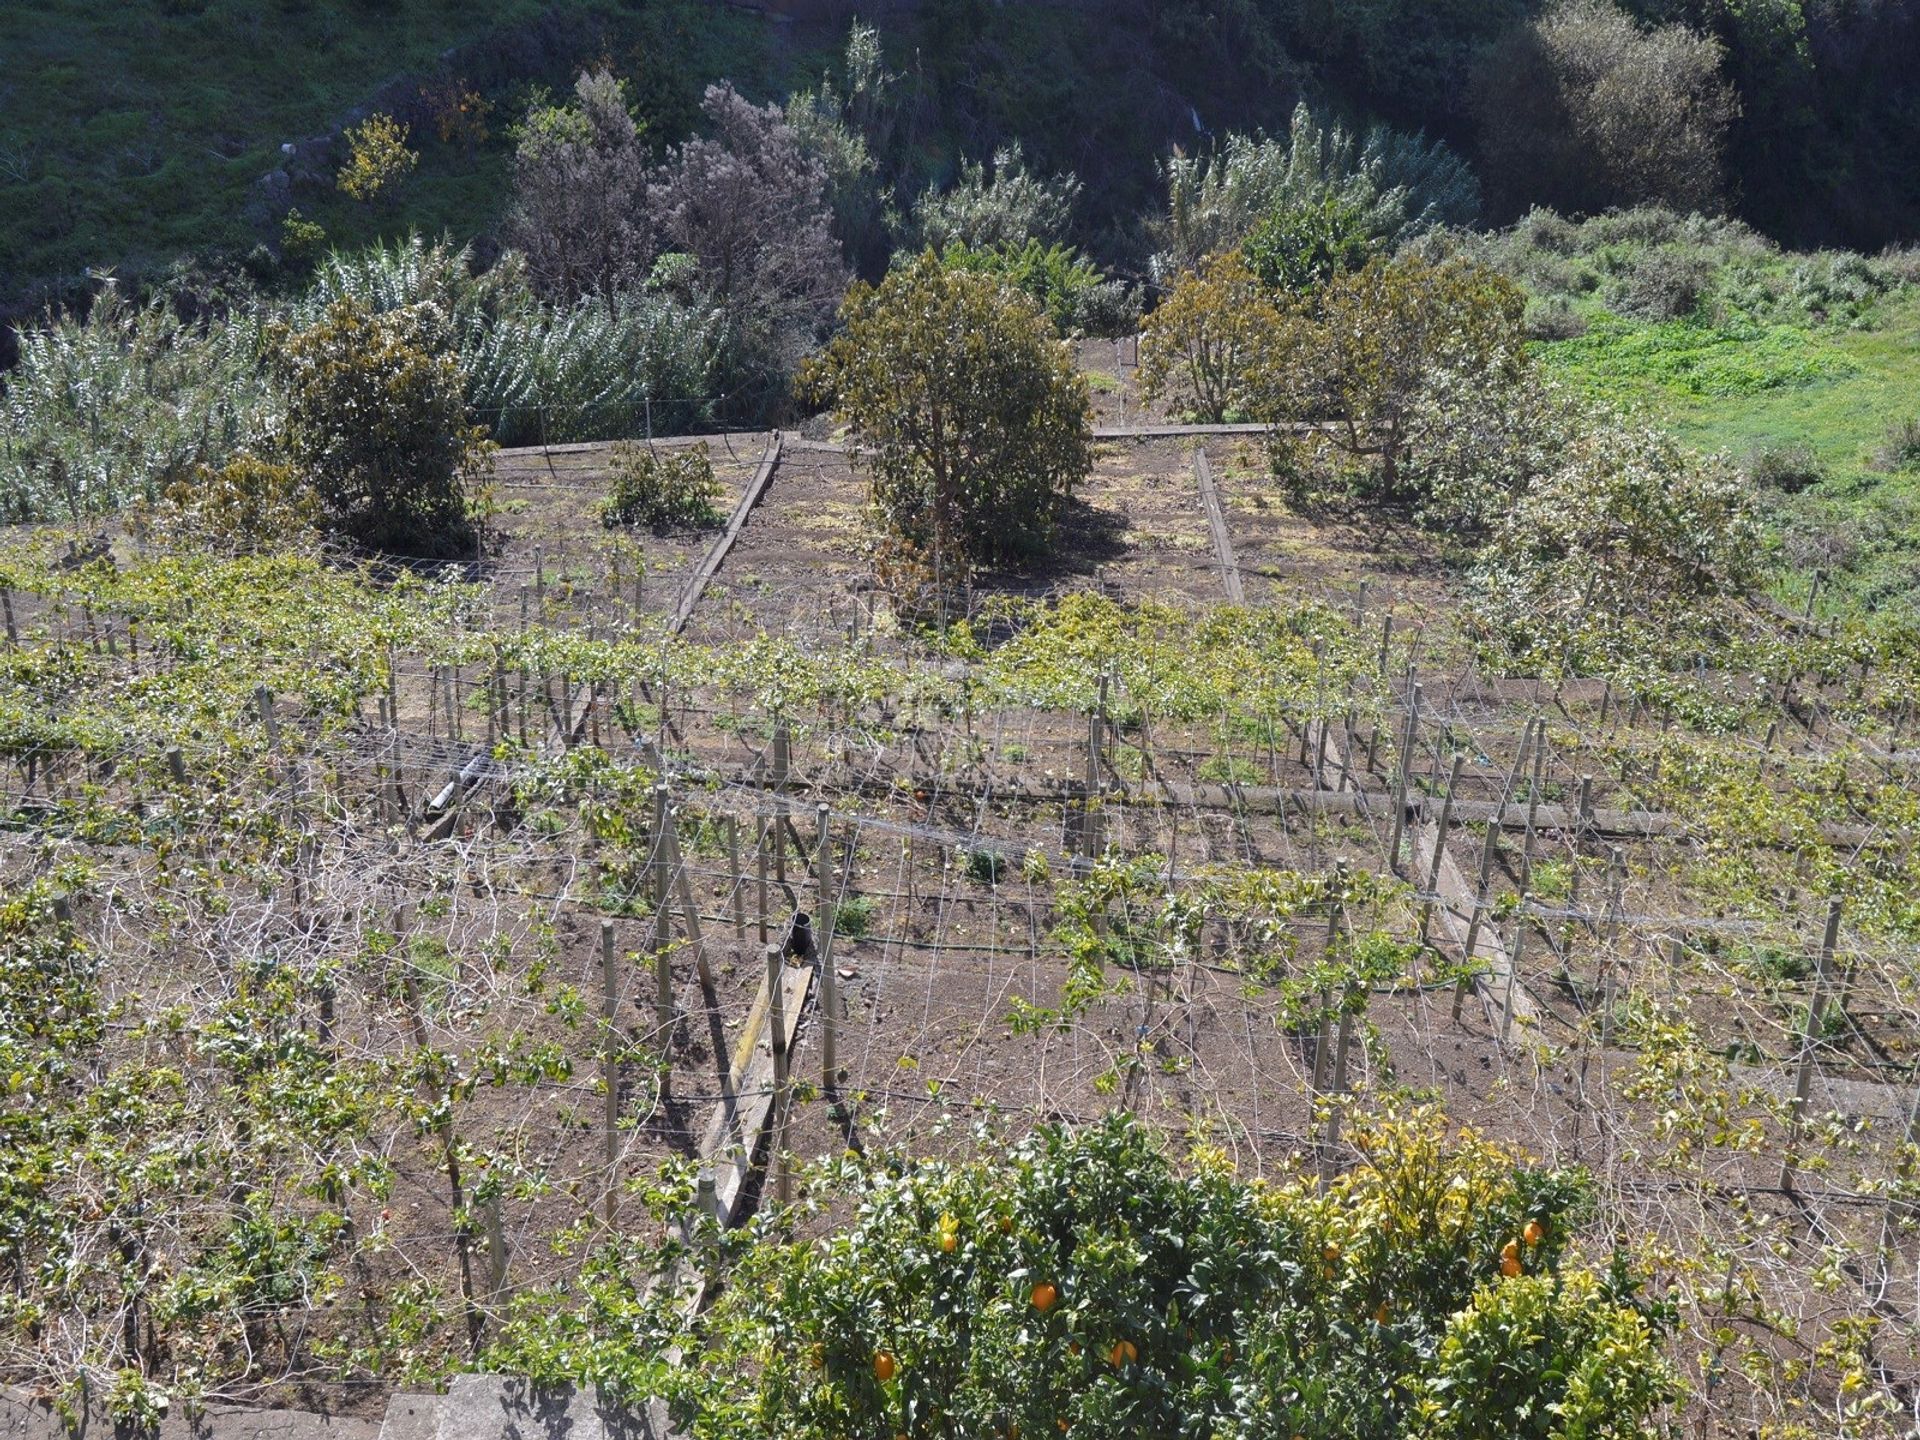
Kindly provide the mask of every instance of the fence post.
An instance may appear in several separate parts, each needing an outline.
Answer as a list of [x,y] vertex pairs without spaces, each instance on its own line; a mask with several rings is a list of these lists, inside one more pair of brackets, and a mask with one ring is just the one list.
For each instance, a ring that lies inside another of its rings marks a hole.
[[1790,1106],[1789,1131],[1780,1184],[1782,1190],[1791,1189],[1799,1164],[1797,1148],[1810,1096],[1815,1059],[1815,1047],[1821,1031],[1825,1007],[1825,992],[1837,942],[1843,903],[1838,896],[1829,901],[1828,912],[1803,1034],[1794,1096]]
[[831,946],[838,919],[837,908],[830,914],[828,907],[829,888],[831,881],[830,807],[825,802],[816,806],[817,832],[817,902],[816,907],[820,984],[822,1089],[831,1089],[837,1079],[837,985],[832,963]]
[[1405,830],[1407,793],[1423,692],[1422,686],[1415,684],[1411,689],[1407,719],[1399,761],[1395,792],[1394,823],[1389,854],[1390,869],[1396,872],[1400,869],[1400,852]]
[[483,1203],[483,1221],[489,1261],[489,1303],[497,1305],[507,1290],[508,1256],[504,1233],[501,1201],[497,1192],[490,1192]]
[[1464,757],[1456,751],[1452,759],[1448,782],[1444,795],[1435,840],[1435,847],[1423,889],[1428,897],[1423,903],[1420,934],[1421,943],[1426,941],[1429,930],[1439,875],[1444,860],[1446,843],[1450,826],[1455,792],[1460,781]]
[[744,941],[745,935],[745,913],[744,878],[741,864],[737,816],[729,814],[726,819],[726,826],[732,884],[731,889],[731,904],[736,939]]
[[[1536,721],[1530,719],[1524,731],[1514,763],[1488,822],[1473,903],[1473,912],[1463,950],[1463,965],[1470,969],[1478,936],[1484,923],[1491,870],[1506,806],[1523,770],[1535,732]],[[1452,1015],[1458,1021],[1471,981],[1470,974],[1464,970],[1455,993]]]
[[256,686],[255,698],[261,719],[265,729],[270,749],[277,751],[279,747],[279,731],[274,705],[274,697],[272,691],[264,685]]
[[765,950],[766,976],[769,998],[769,1033],[773,1070],[773,1092],[770,1109],[769,1168],[774,1171],[776,1199],[783,1204],[791,1199],[789,1169],[782,1156],[788,1083],[788,1058],[786,1044],[784,1004],[784,963],[781,947],[770,945]]
[[604,1219],[609,1228],[615,1223],[619,1150],[618,1129],[619,1107],[617,1052],[615,1037],[617,986],[613,922],[602,919],[600,930],[603,1035],[601,1062],[602,1078],[605,1091],[604,1112],[606,1179],[604,1195]]

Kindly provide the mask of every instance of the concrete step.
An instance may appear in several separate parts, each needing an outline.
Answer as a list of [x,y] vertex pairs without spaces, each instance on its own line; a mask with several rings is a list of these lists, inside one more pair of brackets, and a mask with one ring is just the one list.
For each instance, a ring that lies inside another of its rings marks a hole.
[[539,1388],[520,1378],[466,1373],[453,1378],[445,1395],[398,1394],[393,1397],[377,1440],[679,1440],[668,1421],[664,1402],[654,1401],[633,1407],[602,1400],[594,1387],[567,1384]]
[[536,1387],[521,1378],[467,1373],[453,1378],[446,1394],[398,1393],[390,1398],[384,1421],[339,1417],[298,1410],[213,1407],[195,1418],[170,1413],[154,1433],[116,1424],[99,1403],[85,1407],[70,1420],[53,1404],[19,1388],[0,1386],[0,1440],[683,1440],[669,1425],[664,1401],[631,1406],[602,1402],[593,1386]]
[[[153,1440],[378,1440],[384,1429],[380,1421],[325,1415],[307,1411],[212,1406],[196,1417],[170,1412],[151,1435]],[[0,1387],[0,1440],[132,1440],[138,1433],[133,1427],[116,1424],[98,1401],[79,1409],[70,1420],[52,1404],[14,1387]]]

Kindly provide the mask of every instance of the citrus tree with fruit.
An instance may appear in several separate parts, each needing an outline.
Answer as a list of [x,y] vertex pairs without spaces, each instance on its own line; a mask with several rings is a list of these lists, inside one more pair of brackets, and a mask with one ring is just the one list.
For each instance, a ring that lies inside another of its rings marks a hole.
[[1623,1265],[1598,1271],[1568,1246],[1589,1194],[1582,1172],[1537,1168],[1428,1111],[1366,1124],[1354,1135],[1364,1163],[1329,1182],[1246,1183],[1216,1153],[1198,1152],[1182,1165],[1147,1128],[1121,1113],[1083,1129],[1042,1128],[1003,1153],[963,1163],[849,1157],[818,1173],[810,1204],[837,1222],[814,1238],[803,1210],[744,1248],[707,1323],[704,1352],[678,1375],[679,1400],[696,1433],[783,1436],[1379,1436],[1601,1436],[1633,1434],[1673,1393],[1655,1308],[1643,1304]]

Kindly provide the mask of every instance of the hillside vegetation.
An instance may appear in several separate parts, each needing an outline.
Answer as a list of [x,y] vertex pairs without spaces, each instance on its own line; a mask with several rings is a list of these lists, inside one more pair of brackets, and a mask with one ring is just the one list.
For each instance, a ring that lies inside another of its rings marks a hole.
[[1900,73],[1906,9],[1631,3],[997,5],[928,0],[869,23],[669,0],[549,6],[144,0],[0,18],[43,111],[5,110],[7,284],[35,301],[0,375],[0,1379],[127,1437],[168,1437],[216,1404],[309,1406],[368,1418],[474,1370],[595,1389],[688,1440],[1680,1440],[1909,1440],[1920,1405],[1920,748],[1920,284]]

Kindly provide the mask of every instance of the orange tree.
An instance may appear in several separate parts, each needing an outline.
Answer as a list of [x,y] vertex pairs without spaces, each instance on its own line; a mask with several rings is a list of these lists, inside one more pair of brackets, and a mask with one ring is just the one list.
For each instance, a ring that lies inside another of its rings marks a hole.
[[[1080,1129],[1043,1128],[1004,1152],[966,1163],[847,1157],[816,1174],[808,1202],[833,1221],[809,1239],[803,1216],[775,1216],[739,1245],[722,1294],[676,1364],[648,1366],[644,1382],[670,1393],[681,1421],[698,1437],[1080,1436],[1305,1437],[1595,1437],[1631,1435],[1673,1392],[1658,1327],[1620,1263],[1603,1276],[1582,1263],[1568,1243],[1588,1197],[1583,1173],[1530,1167],[1498,1147],[1422,1112],[1357,1127],[1362,1163],[1328,1185],[1242,1183],[1216,1154],[1179,1167],[1153,1133],[1123,1114]],[[617,1378],[622,1367],[589,1358],[628,1341],[566,1328],[547,1296],[529,1308],[531,1349]]]

